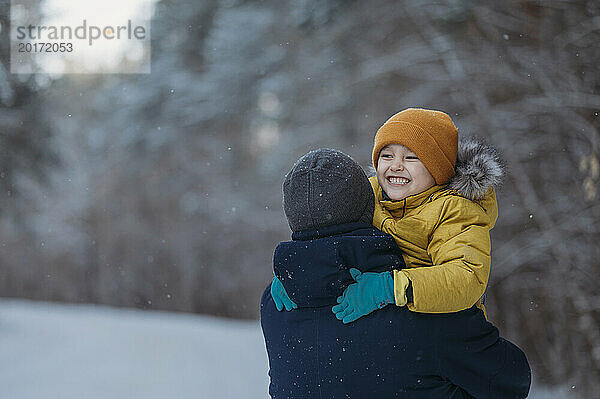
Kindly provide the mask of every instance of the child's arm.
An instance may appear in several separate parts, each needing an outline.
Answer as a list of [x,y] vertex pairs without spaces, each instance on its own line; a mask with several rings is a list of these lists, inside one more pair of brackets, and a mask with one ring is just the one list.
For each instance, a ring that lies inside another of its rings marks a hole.
[[[459,196],[453,196],[446,199],[440,213],[440,217],[428,241],[426,250],[432,261],[432,266],[411,268],[394,271],[395,281],[401,272],[410,280],[413,294],[413,302],[408,304],[409,310],[427,313],[443,313],[460,311],[469,308],[479,301],[486,288],[490,270],[490,258],[491,246],[489,233],[490,225],[490,217],[479,204]],[[381,223],[382,230],[393,235],[401,249],[409,249],[416,244],[406,241],[403,233],[409,228],[402,219],[395,220],[391,216],[384,219]]]

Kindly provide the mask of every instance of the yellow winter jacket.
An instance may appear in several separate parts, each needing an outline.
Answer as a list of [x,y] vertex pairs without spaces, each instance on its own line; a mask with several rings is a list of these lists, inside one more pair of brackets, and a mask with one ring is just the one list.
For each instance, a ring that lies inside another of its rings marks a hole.
[[[486,288],[490,272],[490,259],[491,245],[489,232],[496,223],[498,212],[495,191],[490,186],[481,200],[471,200],[444,186],[435,186],[424,192],[399,201],[385,200],[375,175],[370,180],[375,196],[374,226],[394,237],[403,254],[407,269],[394,271],[395,287],[400,287],[398,273],[404,273],[411,283],[413,294],[413,302],[407,304],[409,309],[416,312],[431,313],[443,313],[454,312],[466,309],[476,304],[485,311],[481,300]],[[404,292],[396,295],[403,296]]]

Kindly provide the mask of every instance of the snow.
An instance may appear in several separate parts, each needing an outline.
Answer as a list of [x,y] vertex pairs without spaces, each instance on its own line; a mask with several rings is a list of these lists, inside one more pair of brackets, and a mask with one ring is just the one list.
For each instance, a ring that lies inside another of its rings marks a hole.
[[170,398],[268,398],[268,363],[259,323],[255,321],[232,321],[207,316],[151,311],[130,310],[90,305],[73,305],[1,299],[0,307],[0,398],[43,399]]
[[[259,323],[255,321],[237,321],[190,314],[124,309],[93,305],[80,305],[0,299],[0,397],[15,399],[85,399],[126,398],[130,399],[177,398],[243,398],[253,399],[268,398],[268,363]],[[530,395],[530,399],[559,399],[571,397],[569,390],[552,390],[537,387]]]

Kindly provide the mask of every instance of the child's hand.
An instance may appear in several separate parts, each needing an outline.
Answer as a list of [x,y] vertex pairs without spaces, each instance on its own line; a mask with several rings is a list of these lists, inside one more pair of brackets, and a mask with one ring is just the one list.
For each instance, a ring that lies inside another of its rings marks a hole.
[[290,298],[287,293],[281,281],[275,276],[272,282],[271,287],[271,295],[275,303],[277,310],[280,311],[285,307],[286,311],[290,311],[293,309],[297,309],[298,307]]
[[390,272],[376,273],[369,272],[365,273],[361,273],[358,269],[352,268],[350,271],[351,276],[357,282],[347,287],[341,296],[337,298],[338,305],[333,306],[332,310],[338,320],[342,320],[344,324],[354,321],[361,317],[386,306],[391,303],[395,303],[394,292],[394,282]]

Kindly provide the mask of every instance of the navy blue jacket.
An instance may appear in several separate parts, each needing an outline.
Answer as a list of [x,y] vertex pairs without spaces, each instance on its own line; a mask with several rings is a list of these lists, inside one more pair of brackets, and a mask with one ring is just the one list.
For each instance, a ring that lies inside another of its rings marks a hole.
[[270,394],[272,398],[326,399],[347,398],[503,398],[525,398],[529,390],[530,370],[526,357],[518,347],[499,337],[497,328],[485,320],[482,311],[476,308],[450,314],[426,314],[411,312],[405,307],[388,306],[347,325],[336,319],[331,309],[346,286],[353,282],[348,271],[352,266],[364,271],[381,272],[405,266],[392,237],[366,224],[351,223],[318,230],[293,233],[291,241],[281,242],[274,252],[274,269],[289,295],[299,308],[290,312],[277,311],[268,286],[261,299],[261,322],[269,358]]

